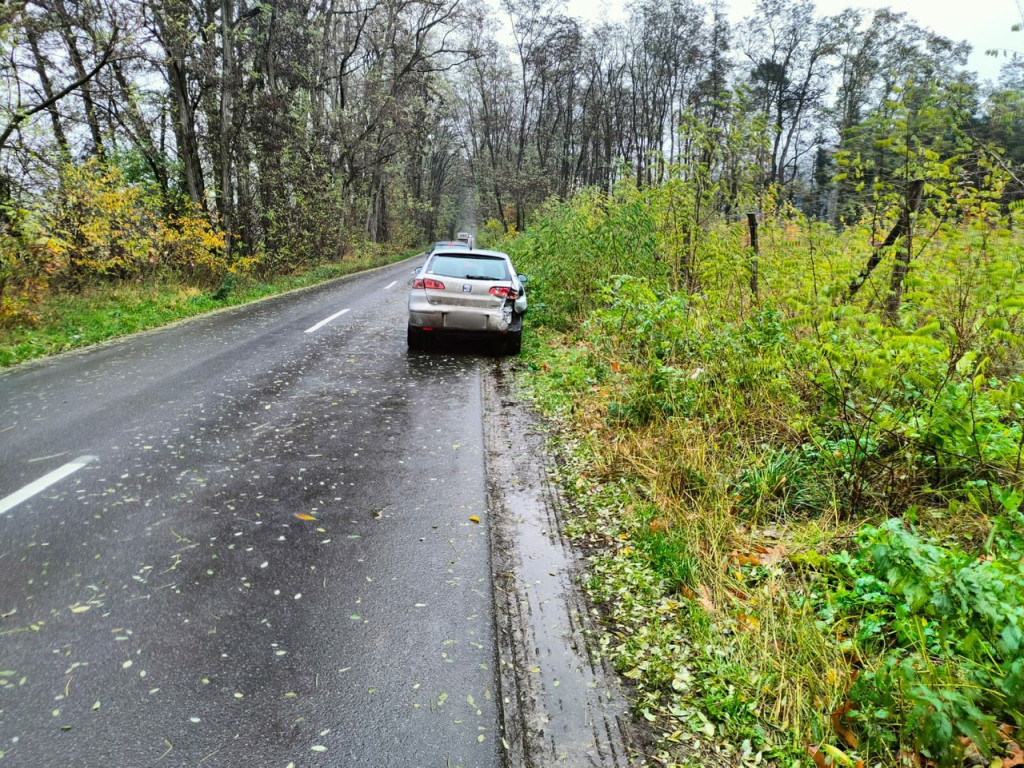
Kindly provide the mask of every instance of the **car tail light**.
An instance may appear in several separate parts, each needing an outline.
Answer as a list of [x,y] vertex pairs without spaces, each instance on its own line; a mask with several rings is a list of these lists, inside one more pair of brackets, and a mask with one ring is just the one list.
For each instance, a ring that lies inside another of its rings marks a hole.
[[507,286],[495,286],[489,289],[490,294],[499,297],[513,299],[517,298],[518,294],[515,290]]
[[443,282],[429,278],[415,278],[413,282],[413,289],[428,289],[445,290],[445,286]]

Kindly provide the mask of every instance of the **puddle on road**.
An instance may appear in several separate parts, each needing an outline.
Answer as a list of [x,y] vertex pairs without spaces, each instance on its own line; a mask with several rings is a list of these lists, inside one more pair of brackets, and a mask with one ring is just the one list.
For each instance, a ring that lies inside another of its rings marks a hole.
[[612,724],[605,721],[609,710],[607,684],[587,653],[580,612],[584,607],[569,599],[570,593],[578,588],[573,581],[573,564],[557,534],[557,522],[549,520],[547,505],[538,505],[523,494],[509,496],[509,508],[519,511],[520,517],[515,522],[515,551],[518,561],[517,579],[529,606],[530,631],[537,650],[539,671],[529,673],[539,676],[540,706],[546,718],[545,736],[557,758],[567,765],[585,765],[588,758],[596,765],[616,764],[607,759],[614,755],[613,733],[607,733]]
[[536,427],[527,408],[510,400],[500,375],[489,376],[484,389],[489,507],[506,749],[510,766],[625,766],[645,764],[639,757],[631,757],[629,747],[635,740],[627,703],[615,675],[587,652],[586,633],[590,623],[586,601],[575,579],[578,569],[575,556],[562,537],[560,520],[563,507],[558,489],[549,481],[545,437]]

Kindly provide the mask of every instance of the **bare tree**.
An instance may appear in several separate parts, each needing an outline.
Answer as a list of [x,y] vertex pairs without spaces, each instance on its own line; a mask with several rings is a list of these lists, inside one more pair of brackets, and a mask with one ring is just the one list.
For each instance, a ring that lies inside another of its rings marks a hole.
[[808,148],[801,145],[801,132],[806,132],[806,122],[823,106],[828,87],[831,59],[836,49],[837,26],[833,20],[815,18],[813,4],[808,0],[799,0],[791,3],[786,0],[761,0],[753,16],[745,21],[741,29],[743,50],[750,64],[750,82],[761,109],[774,128],[775,136],[766,161],[767,168],[766,183],[790,185],[799,171],[797,160]]
[[[38,114],[45,113],[49,116],[56,143],[63,154],[69,150],[69,140],[63,121],[56,109],[58,104],[79,95],[87,105],[88,122],[93,134],[93,151],[101,151],[102,141],[98,136],[98,123],[92,103],[86,96],[100,72],[110,64],[119,49],[119,30],[115,23],[102,33],[82,42],[65,30],[54,30],[45,20],[48,7],[32,4],[9,10],[6,16],[10,32],[18,42],[11,50],[0,70],[0,75],[4,80],[8,101],[0,110],[0,202],[7,202],[13,193],[13,179],[7,168],[8,157],[16,150],[18,132]],[[44,46],[55,47],[59,41],[69,46],[53,55],[65,55],[74,61],[72,76],[63,75],[44,52]]]

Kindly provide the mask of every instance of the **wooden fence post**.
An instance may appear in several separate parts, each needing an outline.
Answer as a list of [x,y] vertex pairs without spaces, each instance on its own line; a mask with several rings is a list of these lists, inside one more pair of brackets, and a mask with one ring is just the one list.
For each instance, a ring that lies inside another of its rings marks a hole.
[[905,227],[905,247],[895,252],[895,260],[891,276],[889,293],[886,298],[885,313],[891,322],[896,323],[902,293],[904,279],[908,271],[912,254],[913,234],[910,224],[911,213],[916,212],[920,206],[923,194],[924,181],[919,179],[910,182],[907,190],[903,216],[906,220]]
[[[904,235],[910,235],[910,214],[916,212],[920,206],[923,196],[924,181],[920,178],[909,182],[906,190],[904,206],[896,223],[884,241],[874,252],[861,272],[849,285],[847,299],[852,299],[868,278],[881,259],[886,249],[892,246]],[[909,264],[909,255],[906,263]]]
[[751,253],[750,260],[750,289],[755,303],[759,303],[759,254],[758,231],[758,222],[757,213],[753,212],[747,212],[747,219],[749,232]]

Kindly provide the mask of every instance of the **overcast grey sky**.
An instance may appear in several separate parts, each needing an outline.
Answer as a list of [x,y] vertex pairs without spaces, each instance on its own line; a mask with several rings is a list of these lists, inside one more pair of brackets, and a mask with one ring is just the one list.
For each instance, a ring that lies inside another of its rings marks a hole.
[[[975,48],[968,65],[984,79],[996,80],[1001,60],[985,55],[985,49],[1002,48],[1024,52],[1024,32],[1011,32],[1012,25],[1023,23],[1016,0],[971,0],[967,3],[949,0],[816,0],[815,5],[820,15],[836,14],[849,7],[870,9],[888,7],[897,12],[904,12],[920,25],[955,40],[966,40]],[[587,18],[596,18],[606,12],[611,20],[621,19],[625,0],[568,0],[568,10],[572,15]],[[749,14],[755,6],[754,0],[726,0],[733,22]]]

